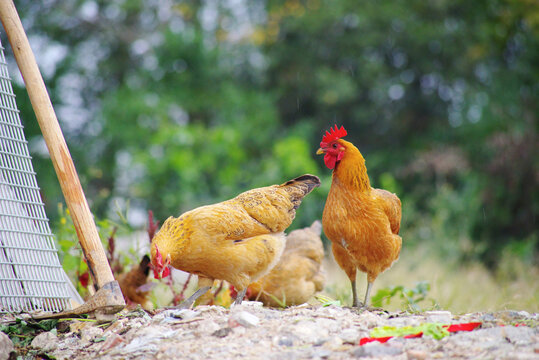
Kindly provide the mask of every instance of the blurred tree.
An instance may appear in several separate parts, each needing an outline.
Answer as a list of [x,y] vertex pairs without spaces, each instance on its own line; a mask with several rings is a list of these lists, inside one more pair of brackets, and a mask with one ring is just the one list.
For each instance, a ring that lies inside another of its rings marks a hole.
[[[332,124],[345,124],[350,138],[365,155],[373,184],[397,191],[405,206],[403,236],[410,244],[426,241],[438,244],[442,252],[455,251],[460,258],[479,258],[494,266],[502,249],[508,246],[536,262],[539,245],[535,216],[539,211],[537,136],[539,97],[539,7],[534,0],[425,1],[281,0],[227,2],[195,0],[104,1],[88,0],[34,2],[21,0],[16,4],[44,75],[92,209],[101,217],[113,214],[117,203],[130,209],[132,223],[142,223],[146,209],[152,209],[160,220],[205,203],[219,201],[252,187],[277,183],[306,172],[322,174],[323,187],[308,197],[293,226],[305,226],[320,217],[330,182],[330,173],[314,155],[322,134]],[[21,81],[16,78],[18,100],[49,214],[53,214],[61,195]]]
[[[276,0],[268,2],[268,19],[258,30],[269,62],[268,89],[279,89],[278,107],[283,122],[287,124],[308,120],[315,123],[320,132],[334,123],[345,125],[353,142],[365,153],[373,183],[378,186],[389,171],[396,179],[402,200],[412,202],[433,220],[449,203],[437,203],[438,208],[432,208],[432,197],[446,184],[456,190],[450,194],[468,205],[461,208],[473,213],[457,212],[443,222],[444,229],[453,234],[452,228],[470,219],[466,234],[477,244],[460,253],[464,257],[479,256],[491,266],[495,265],[501,249],[512,241],[520,241],[522,250],[537,254],[539,244],[535,217],[539,204],[538,191],[537,120],[539,101],[539,5],[532,1],[388,1],[384,2],[366,1]],[[406,219],[408,226],[414,226],[414,219]],[[320,141],[318,133],[310,142]],[[470,182],[474,183],[475,190],[470,193]]]

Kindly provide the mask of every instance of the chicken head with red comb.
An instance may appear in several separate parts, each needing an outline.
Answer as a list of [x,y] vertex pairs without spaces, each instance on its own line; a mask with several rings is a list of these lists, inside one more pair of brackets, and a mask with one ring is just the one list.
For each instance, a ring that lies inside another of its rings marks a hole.
[[320,149],[318,149],[317,154],[325,154],[324,158],[324,162],[326,166],[330,169],[334,169],[337,163],[341,160],[344,155],[345,148],[342,143],[339,143],[339,139],[347,135],[347,132],[342,125],[340,129],[336,124],[334,128],[330,128],[330,131],[326,131],[325,135],[324,135],[320,144]]
[[153,264],[153,270],[155,279],[159,279],[164,278],[170,275],[170,271],[169,267],[170,263],[170,255],[167,255],[167,257],[163,263],[163,258],[156,244],[155,246],[156,253],[155,258],[155,264]]

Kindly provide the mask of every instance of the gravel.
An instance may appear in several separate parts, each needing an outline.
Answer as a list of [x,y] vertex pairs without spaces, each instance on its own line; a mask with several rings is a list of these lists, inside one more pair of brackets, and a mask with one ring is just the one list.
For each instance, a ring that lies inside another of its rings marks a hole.
[[[283,309],[271,309],[247,302],[230,310],[215,306],[200,306],[192,310],[159,310],[151,315],[141,310],[120,312],[114,321],[104,324],[96,322],[71,320],[63,333],[44,332],[35,337],[28,348],[14,348],[19,355],[39,354],[58,359],[165,359],[176,358],[200,360],[205,359],[320,359],[383,358],[417,360],[442,358],[463,359],[539,359],[539,332],[537,327],[538,315],[520,311],[510,311],[456,315],[446,311],[429,311],[421,314],[391,313],[380,311],[359,311],[345,307],[304,305]],[[428,337],[407,339],[394,337],[385,343],[373,342],[360,346],[359,339],[369,336],[371,329],[380,326],[415,326],[427,322],[438,322],[448,324],[471,322],[482,322],[481,327],[471,332],[458,332],[439,340]],[[10,339],[0,333],[2,349],[10,349]],[[0,351],[0,359],[6,359],[5,351]]]

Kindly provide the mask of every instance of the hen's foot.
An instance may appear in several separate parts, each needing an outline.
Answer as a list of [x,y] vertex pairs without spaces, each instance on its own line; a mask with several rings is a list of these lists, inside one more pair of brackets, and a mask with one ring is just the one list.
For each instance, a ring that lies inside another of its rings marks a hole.
[[198,290],[187,299],[175,307],[175,309],[190,309],[196,300],[207,292],[211,287],[210,286],[206,286],[204,287],[203,287]]

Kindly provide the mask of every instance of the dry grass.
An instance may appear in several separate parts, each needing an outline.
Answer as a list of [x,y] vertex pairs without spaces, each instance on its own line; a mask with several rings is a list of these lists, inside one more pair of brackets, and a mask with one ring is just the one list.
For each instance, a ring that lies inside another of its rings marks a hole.
[[[501,260],[498,272],[495,276],[479,263],[463,266],[445,261],[439,257],[431,255],[428,250],[414,251],[403,249],[400,259],[392,268],[379,276],[374,285],[372,295],[382,288],[401,285],[407,288],[414,288],[419,281],[427,281],[431,287],[428,298],[435,300],[436,306],[430,300],[419,303],[422,310],[437,308],[448,310],[456,314],[475,312],[506,310],[525,310],[529,312],[539,312],[539,267],[526,267],[523,262],[508,256]],[[344,306],[351,305],[351,292],[349,280],[332,258],[331,250],[326,251],[327,256],[324,262],[324,267],[326,274],[326,284],[324,294],[331,298],[339,299]],[[172,300],[172,294],[167,286],[162,283],[152,291],[152,300],[156,307],[169,306]],[[366,289],[366,275],[359,272],[357,284],[360,300],[362,300]],[[389,304],[383,306],[386,310],[394,311],[403,309],[401,298],[394,297]],[[177,291],[182,288],[187,274],[175,270],[174,275]],[[185,294],[189,295],[196,290],[197,281],[193,278]],[[319,303],[313,298],[310,302]]]
[[[426,251],[420,254],[403,251],[399,260],[392,268],[379,276],[374,285],[372,294],[385,287],[401,285],[407,288],[414,288],[418,281],[427,281],[431,287],[428,297],[434,299],[439,308],[448,310],[456,314],[472,312],[503,310],[507,309],[539,312],[539,269],[535,267],[526,267],[522,262],[510,257],[501,260],[500,269],[495,276],[480,264],[474,264],[463,266],[446,262],[441,258],[432,256]],[[339,299],[346,305],[351,305],[351,293],[349,280],[331,257],[325,262],[326,276],[326,295]],[[357,285],[359,297],[362,301],[366,288],[366,275],[359,272]],[[383,307],[389,310],[398,310],[402,308],[400,298],[394,298],[389,305]],[[427,310],[433,307],[431,302],[420,302],[422,309]]]

